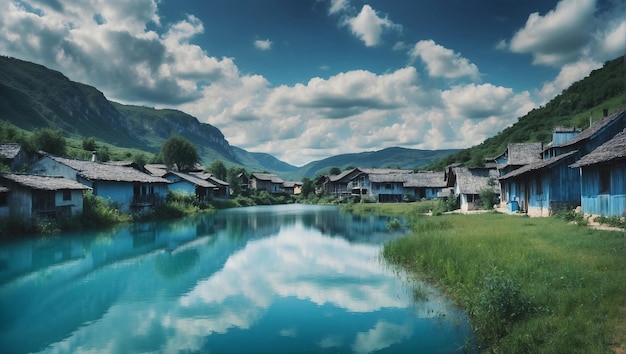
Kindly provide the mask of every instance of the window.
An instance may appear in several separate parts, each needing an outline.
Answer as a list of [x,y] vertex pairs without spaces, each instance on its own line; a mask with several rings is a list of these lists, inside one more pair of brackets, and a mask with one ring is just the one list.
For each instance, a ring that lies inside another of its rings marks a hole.
[[609,194],[610,192],[611,181],[610,174],[610,170],[607,168],[601,168],[599,172],[599,193],[602,194]]
[[386,183],[385,185],[385,189],[389,190],[392,189],[392,184],[390,183]]
[[8,204],[8,192],[0,192],[0,207],[7,206]]
[[63,201],[69,201],[73,198],[72,197],[71,193],[72,194],[70,190],[64,190],[63,193]]

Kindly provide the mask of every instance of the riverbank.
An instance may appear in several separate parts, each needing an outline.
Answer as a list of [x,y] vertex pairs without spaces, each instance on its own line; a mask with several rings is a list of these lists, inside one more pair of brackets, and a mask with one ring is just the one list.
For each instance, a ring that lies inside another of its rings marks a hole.
[[624,352],[625,315],[624,298],[626,291],[624,276],[626,272],[625,235],[624,231],[603,231],[573,224],[558,218],[524,218],[495,213],[472,215],[447,215],[428,217],[416,212],[419,208],[413,205],[387,207],[383,204],[366,206],[370,212],[403,214],[412,230],[411,235],[384,245],[383,256],[388,262],[407,270],[419,278],[425,278],[439,286],[467,310],[471,317],[474,330],[481,343],[481,351],[513,353],[587,353]]

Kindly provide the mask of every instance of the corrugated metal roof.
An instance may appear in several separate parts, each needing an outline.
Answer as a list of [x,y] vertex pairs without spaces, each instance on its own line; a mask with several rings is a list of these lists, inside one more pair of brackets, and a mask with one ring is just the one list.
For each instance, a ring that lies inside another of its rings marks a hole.
[[92,188],[90,188],[78,182],[59,176],[48,176],[24,174],[2,174],[0,177],[5,180],[31,189],[40,190],[87,190]]
[[151,183],[170,183],[167,180],[160,177],[150,175],[137,170],[131,167],[120,166],[92,161],[70,159],[52,156],[47,156],[53,160],[65,165],[77,171],[80,176],[90,180],[128,182]]
[[617,134],[615,137],[601,145],[590,153],[584,156],[578,161],[569,166],[571,167],[578,167],[591,165],[600,163],[604,163],[620,159],[626,159],[626,130]]
[[533,171],[539,170],[552,165],[577,153],[579,151],[574,149],[574,151],[551,158],[532,163],[519,168],[499,178],[500,180],[504,180],[512,178]]

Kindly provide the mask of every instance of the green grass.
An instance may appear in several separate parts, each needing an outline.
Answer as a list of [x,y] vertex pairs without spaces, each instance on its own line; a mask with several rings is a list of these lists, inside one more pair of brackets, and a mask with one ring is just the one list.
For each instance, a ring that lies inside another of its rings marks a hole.
[[599,231],[571,224],[561,218],[530,218],[493,213],[470,215],[416,216],[416,205],[397,206],[381,205],[378,212],[393,211],[393,215],[404,214],[414,230],[410,236],[386,244],[383,251],[384,259],[438,285],[468,311],[482,350],[504,353],[608,353],[613,348],[624,348],[624,297],[626,293],[625,275],[626,271],[624,232]]

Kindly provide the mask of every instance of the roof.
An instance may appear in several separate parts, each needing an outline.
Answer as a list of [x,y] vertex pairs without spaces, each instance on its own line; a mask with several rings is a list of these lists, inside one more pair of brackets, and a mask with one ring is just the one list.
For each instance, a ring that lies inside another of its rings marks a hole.
[[[479,194],[481,190],[486,189],[490,187],[490,181],[496,181],[498,177],[498,172],[494,169],[477,168],[457,167],[453,167],[453,170],[456,176],[456,181],[460,194]],[[499,193],[499,188],[497,188],[497,183],[494,183],[492,187],[495,192]]]
[[574,138],[570,140],[565,143],[557,146],[567,146],[572,145],[578,142],[591,137],[595,134],[614,121],[626,114],[626,107],[624,107],[611,114],[606,116],[599,120],[593,123],[590,127],[586,129]]
[[21,149],[21,145],[16,143],[1,143],[0,146],[0,156],[6,159],[14,159],[19,153]]
[[168,172],[165,164],[145,164],[144,167],[149,173],[153,175],[153,176],[162,177]]
[[8,188],[4,186],[0,186],[0,193],[8,192],[9,190]]
[[262,181],[270,181],[273,183],[281,184],[285,182],[281,179],[281,178],[274,174],[264,173],[252,173],[251,178],[255,178]]
[[287,188],[294,188],[296,186],[302,186],[303,184],[302,182],[298,181],[285,181],[283,184],[284,187]]
[[430,188],[442,188],[446,187],[446,183],[444,179],[444,172],[418,172],[409,175],[410,178],[405,182],[404,187]]
[[592,165],[602,163],[606,163],[612,161],[626,158],[626,130],[624,130],[611,139],[600,146],[588,154],[584,156],[578,161],[569,166],[571,167],[579,167]]
[[508,158],[507,165],[524,165],[535,162],[541,159],[541,155],[543,147],[542,142],[536,143],[514,143],[508,144],[507,151],[508,149]]
[[190,172],[190,174],[195,176],[204,180],[206,180],[219,185],[225,186],[229,186],[229,183],[217,178],[213,174],[206,172]]
[[578,152],[578,149],[552,158],[551,158],[532,163],[519,168],[499,178],[500,180],[504,180],[512,178],[530,172],[538,170],[554,165],[563,160],[570,157]]
[[59,176],[48,176],[25,174],[1,174],[1,178],[14,183],[31,189],[40,190],[87,190],[92,188],[90,188],[78,182]]
[[357,168],[352,168],[354,169],[345,170],[339,174],[337,175],[332,175],[328,176],[328,178],[330,182],[336,182],[341,180],[353,172],[357,171],[360,172],[361,170]]
[[128,182],[151,183],[169,183],[169,181],[163,178],[147,174],[130,167],[114,165],[105,163],[82,160],[67,159],[48,155],[49,158],[57,162],[67,166],[77,171],[80,176],[89,180]]
[[198,186],[206,188],[213,188],[217,187],[217,186],[205,180],[191,174],[184,173],[172,171],[168,171],[165,176],[169,175],[173,175],[178,177],[186,181]]

